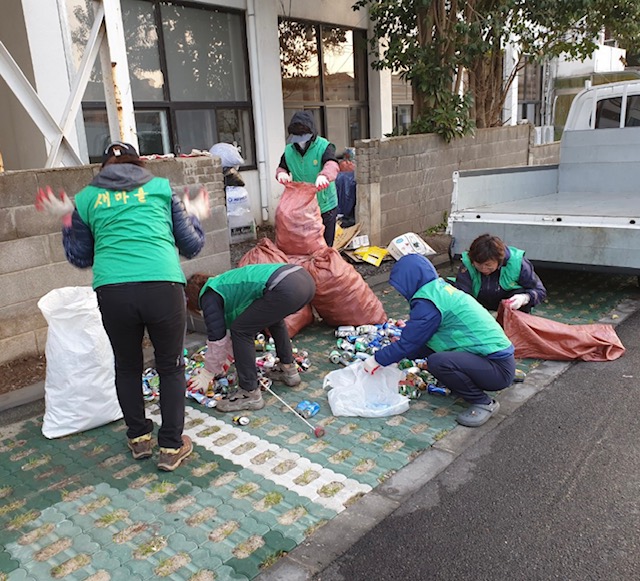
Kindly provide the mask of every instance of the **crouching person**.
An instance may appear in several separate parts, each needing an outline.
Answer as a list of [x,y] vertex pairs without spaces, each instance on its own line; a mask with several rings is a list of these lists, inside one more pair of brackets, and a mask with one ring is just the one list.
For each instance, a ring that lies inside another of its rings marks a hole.
[[268,373],[271,380],[284,382],[288,386],[298,385],[301,381],[295,364],[289,335],[284,320],[287,316],[296,312],[311,301],[315,293],[315,284],[309,273],[300,266],[279,263],[250,265],[228,271],[214,277],[196,273],[189,278],[186,290],[189,309],[194,312],[201,312],[204,318],[208,336],[205,366],[192,381],[191,386],[204,389],[215,375],[222,373],[232,354],[235,360],[238,383],[238,389],[225,395],[216,405],[216,409],[222,412],[231,412],[262,409],[264,402],[258,384],[255,351],[255,336],[267,328],[273,338],[279,363]]
[[472,427],[480,426],[499,410],[499,402],[488,395],[484,391],[498,391],[511,385],[515,371],[514,348],[502,329],[487,310],[469,295],[457,289],[440,278],[430,261],[421,255],[412,254],[403,257],[394,265],[388,282],[411,304],[409,318],[400,339],[365,360],[364,367],[368,373],[374,373],[380,367],[399,362],[403,358],[415,359],[427,356],[429,372],[456,395],[462,398],[471,405],[456,418],[458,423]]

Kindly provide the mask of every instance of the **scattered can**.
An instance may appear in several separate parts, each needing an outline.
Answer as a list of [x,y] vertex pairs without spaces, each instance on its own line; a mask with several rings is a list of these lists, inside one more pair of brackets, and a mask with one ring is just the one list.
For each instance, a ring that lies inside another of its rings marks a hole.
[[433,394],[441,395],[443,396],[447,396],[451,393],[449,389],[443,386],[439,386],[432,384],[428,384],[427,387],[427,392]]
[[347,337],[351,335],[355,335],[356,331],[354,326],[340,326],[336,329],[335,334],[336,338],[342,338]]
[[296,412],[303,417],[307,419],[314,416],[319,412],[320,408],[319,404],[316,402],[311,402],[307,400],[302,400],[296,407]]
[[246,416],[234,416],[232,419],[233,423],[237,425],[245,426],[249,424],[250,422],[250,418]]

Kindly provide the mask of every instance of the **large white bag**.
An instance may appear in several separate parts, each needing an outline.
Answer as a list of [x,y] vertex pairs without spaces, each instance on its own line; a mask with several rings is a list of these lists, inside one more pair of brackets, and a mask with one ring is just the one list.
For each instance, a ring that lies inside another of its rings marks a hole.
[[396,366],[381,367],[373,376],[364,370],[362,361],[358,361],[345,367],[331,372],[324,377],[323,389],[329,389],[328,399],[333,415],[338,416],[385,417],[403,413],[409,409],[409,398],[398,393],[398,386],[403,374]]
[[108,337],[103,326],[95,292],[89,287],[65,287],[52,290],[39,300],[38,305],[48,323],[46,350],[45,409],[42,432],[46,438],[55,438],[101,426],[121,418],[123,414],[118,403],[115,388],[114,356]]

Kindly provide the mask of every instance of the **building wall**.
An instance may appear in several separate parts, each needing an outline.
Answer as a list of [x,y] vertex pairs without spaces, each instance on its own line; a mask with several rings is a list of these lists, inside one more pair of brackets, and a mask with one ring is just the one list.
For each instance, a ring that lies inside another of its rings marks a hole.
[[444,223],[450,210],[452,187],[452,173],[456,170],[463,170],[527,165],[529,161],[532,126],[526,125],[478,130],[475,136],[458,139],[446,144],[438,135],[430,134],[367,140],[356,143],[356,169],[357,191],[356,219],[362,225],[361,232],[369,235],[372,244],[386,245],[395,237],[409,231],[419,233]]
[[555,164],[559,163],[560,151],[560,142],[554,142],[549,144],[532,146],[531,148],[529,165],[536,165]]
[[[46,323],[37,306],[38,300],[52,289],[68,286],[90,286],[92,280],[91,269],[81,270],[70,265],[65,259],[59,220],[37,213],[33,205],[36,190],[48,184],[57,192],[62,187],[71,195],[89,183],[100,167],[96,165],[77,168],[10,172],[0,175],[0,364],[26,356],[44,353],[47,329]],[[207,157],[195,157],[149,162],[148,167],[155,175],[168,178],[179,191],[189,185],[194,195],[200,185],[206,186],[211,196],[212,216],[203,223],[206,234],[205,247],[197,258],[182,261],[184,273],[188,276],[199,270],[213,275],[230,269],[229,244],[221,167],[218,160]]]

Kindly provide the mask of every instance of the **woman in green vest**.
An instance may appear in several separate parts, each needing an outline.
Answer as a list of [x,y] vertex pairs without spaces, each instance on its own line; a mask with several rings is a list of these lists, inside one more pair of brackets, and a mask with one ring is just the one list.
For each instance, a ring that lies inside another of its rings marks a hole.
[[314,183],[318,190],[317,198],[321,213],[323,223],[325,227],[324,238],[328,246],[332,247],[335,235],[338,201],[335,180],[340,170],[335,151],[335,146],[326,139],[318,135],[313,115],[310,111],[302,111],[294,114],[288,128],[289,136],[287,145],[276,172],[276,179],[283,184],[293,181],[300,182]]
[[169,180],[151,175],[131,143],[114,142],[105,149],[102,167],[90,184],[76,194],[73,202],[64,194],[58,200],[49,189],[40,192],[36,206],[63,219],[63,243],[67,260],[76,267],[93,269],[93,282],[104,326],[114,352],[116,393],[127,427],[128,446],[134,459],[141,460],[153,456],[153,421],[146,417],[141,378],[143,371],[143,337],[146,330],[154,347],[156,366],[160,379],[160,409],[162,422],[158,432],[159,455],[158,469],[174,471],[193,450],[191,439],[183,433],[185,412],[185,382],[183,352],[186,316],[184,289],[185,279],[178,254],[188,258],[196,256],[204,246],[206,236],[199,222],[210,214],[208,193],[203,189],[195,200],[181,199],[173,193]]
[[373,374],[381,366],[391,365],[405,358],[412,359],[427,357],[428,371],[443,385],[471,405],[457,416],[458,423],[471,427],[480,426],[499,410],[499,402],[484,392],[502,390],[513,383],[515,371],[514,347],[502,329],[489,312],[470,296],[460,291],[439,277],[431,262],[424,256],[411,254],[400,258],[391,270],[389,282],[410,304],[409,318],[399,340],[383,348],[363,362],[365,371]]
[[255,353],[255,336],[268,328],[274,341],[278,363],[267,374],[273,381],[280,381],[289,386],[298,385],[301,381],[293,355],[290,339],[284,319],[310,302],[315,293],[315,284],[310,274],[301,266],[278,263],[249,265],[227,271],[214,277],[198,273],[189,278],[186,289],[188,309],[194,312],[202,312],[208,336],[204,367],[190,382],[189,387],[204,391],[215,376],[225,372],[229,360],[235,359],[238,382],[238,389],[225,395],[216,405],[217,411],[226,412],[262,409],[264,403],[258,383]]
[[546,298],[546,289],[529,261],[524,256],[524,251],[513,247],[507,247],[499,237],[484,233],[473,241],[468,252],[462,253],[462,263],[456,278],[455,287],[473,296],[488,310],[497,310],[503,300],[507,308],[528,312]]

